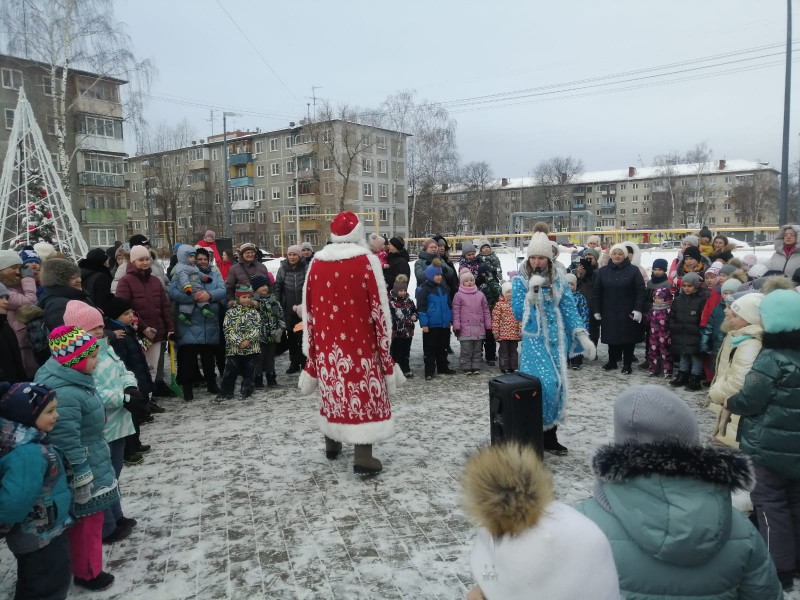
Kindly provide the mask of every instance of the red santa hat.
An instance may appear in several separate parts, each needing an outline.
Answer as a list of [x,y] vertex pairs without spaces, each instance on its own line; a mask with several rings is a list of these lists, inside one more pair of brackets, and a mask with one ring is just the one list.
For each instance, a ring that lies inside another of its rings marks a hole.
[[349,211],[339,213],[330,224],[331,236],[332,243],[359,243],[363,244],[365,240],[364,228],[357,215]]

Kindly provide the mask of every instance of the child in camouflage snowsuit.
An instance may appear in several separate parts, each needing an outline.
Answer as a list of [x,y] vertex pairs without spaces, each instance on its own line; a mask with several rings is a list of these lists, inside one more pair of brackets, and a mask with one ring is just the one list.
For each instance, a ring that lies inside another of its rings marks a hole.
[[216,397],[217,401],[232,399],[237,376],[243,376],[240,390],[243,398],[247,398],[253,393],[255,369],[260,357],[261,319],[258,309],[252,298],[252,287],[239,285],[235,289],[235,301],[231,303],[226,313],[223,325],[226,347],[226,362],[221,387],[221,393]]
[[659,360],[661,365],[661,372],[665,378],[669,378],[673,370],[673,359],[671,347],[671,334],[669,322],[669,315],[672,299],[671,289],[666,287],[660,287],[653,290],[653,303],[647,317],[649,329],[647,348],[647,362],[650,372],[650,376],[657,376],[659,372]]
[[416,308],[407,291],[408,277],[400,273],[395,280],[393,288],[389,295],[389,301],[392,319],[392,337],[390,352],[392,358],[408,379],[413,377],[409,363],[411,345],[415,329],[415,325],[418,319]]
[[257,363],[254,374],[254,387],[259,388],[263,387],[263,375],[266,371],[267,387],[273,387],[278,386],[275,369],[275,358],[277,346],[286,327],[282,306],[270,288],[270,281],[268,277],[258,274],[251,277],[251,285],[254,292],[254,300],[258,305],[258,309],[261,319],[260,350],[261,357]]
[[[176,280],[178,285],[188,296],[200,291],[206,291],[202,283],[209,283],[212,279],[209,275],[203,274],[195,264],[196,253],[194,247],[187,244],[179,246],[176,254],[178,261],[173,270],[172,276]],[[194,309],[194,303],[177,303],[178,311],[178,319],[187,325],[191,325],[190,317]],[[215,317],[215,313],[208,307],[208,302],[196,302],[197,306],[201,308],[201,313],[207,318]]]

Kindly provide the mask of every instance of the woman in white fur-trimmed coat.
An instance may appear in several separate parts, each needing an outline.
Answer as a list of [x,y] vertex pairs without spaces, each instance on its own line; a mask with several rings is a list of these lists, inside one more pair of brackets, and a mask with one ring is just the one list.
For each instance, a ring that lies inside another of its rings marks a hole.
[[382,471],[381,461],[372,457],[372,445],[393,436],[394,425],[388,393],[405,379],[390,356],[391,317],[385,283],[379,259],[366,247],[363,226],[353,212],[341,212],[331,223],[331,243],[316,253],[307,273],[303,296],[303,312],[305,319],[304,353],[308,359],[298,384],[302,391],[309,394],[319,386],[321,400],[319,424],[325,437],[327,458],[334,459],[340,454],[343,442],[354,444],[354,473],[373,474]]

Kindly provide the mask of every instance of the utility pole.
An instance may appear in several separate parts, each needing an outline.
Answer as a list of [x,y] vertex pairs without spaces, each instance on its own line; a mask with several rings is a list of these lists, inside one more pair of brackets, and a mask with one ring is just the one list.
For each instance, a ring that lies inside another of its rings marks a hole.
[[787,0],[787,38],[785,74],[784,115],[782,156],[780,185],[779,216],[778,225],[783,225],[787,223],[788,215],[788,181],[789,159],[790,113],[791,83],[791,69],[792,63],[791,59],[792,47],[792,0]]
[[229,154],[227,144],[227,124],[226,120],[228,116],[241,116],[233,112],[223,111],[223,153],[224,171],[223,175],[224,185],[223,210],[223,230],[225,238],[232,239],[231,220],[231,205],[229,196],[230,192],[230,181]]

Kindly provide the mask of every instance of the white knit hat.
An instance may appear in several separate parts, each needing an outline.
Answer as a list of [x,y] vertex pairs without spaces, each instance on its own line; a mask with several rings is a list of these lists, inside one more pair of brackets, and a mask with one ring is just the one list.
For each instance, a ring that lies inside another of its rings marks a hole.
[[56,249],[52,244],[45,242],[40,242],[35,244],[34,245],[34,250],[39,256],[42,261],[46,260],[54,254],[56,253]]
[[535,232],[532,237],[527,248],[526,257],[529,258],[532,256],[542,256],[552,260],[553,256],[553,246],[547,235],[542,232]]
[[501,285],[501,291],[504,293],[508,291],[511,291],[512,287],[512,283],[509,281],[503,281]]
[[768,270],[768,266],[762,263],[757,263],[751,267],[747,272],[748,277],[755,279],[762,277],[766,274]]
[[628,256],[628,249],[625,243],[621,242],[613,245],[609,250],[609,257],[614,250],[621,250],[627,258]]
[[577,278],[575,274],[571,273],[568,273],[564,275],[564,277],[565,281],[569,284],[570,283],[576,284],[577,286]]
[[761,316],[759,311],[761,303],[765,296],[760,293],[751,293],[744,295],[733,302],[730,306],[731,311],[752,325],[762,326]]

